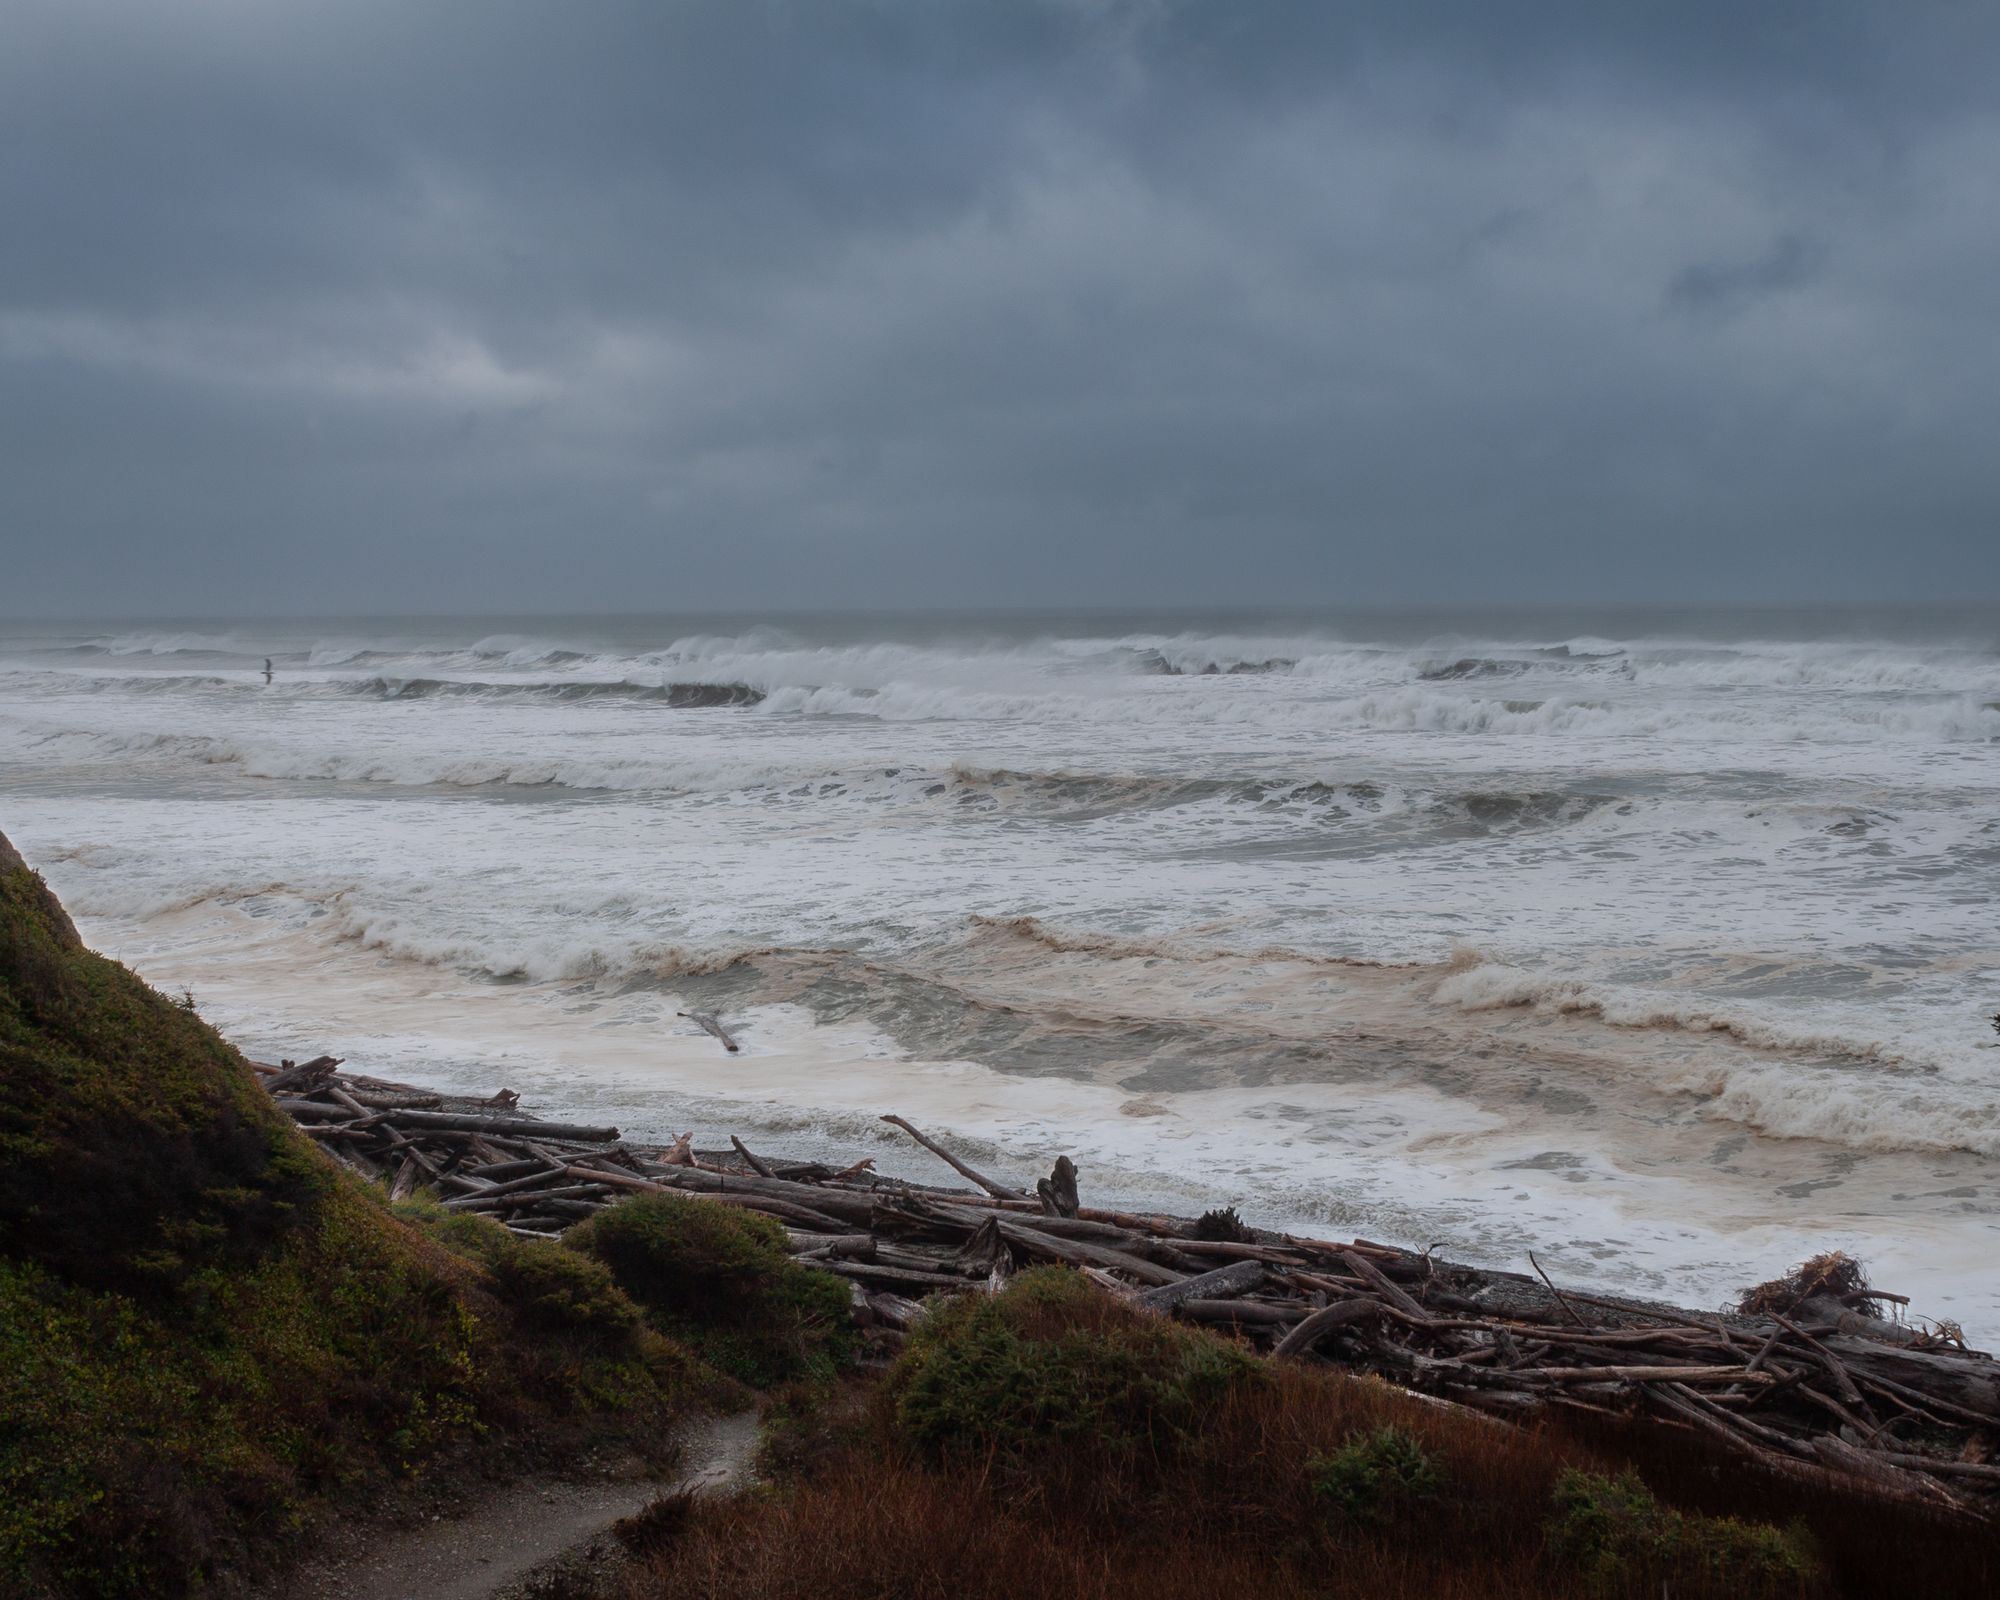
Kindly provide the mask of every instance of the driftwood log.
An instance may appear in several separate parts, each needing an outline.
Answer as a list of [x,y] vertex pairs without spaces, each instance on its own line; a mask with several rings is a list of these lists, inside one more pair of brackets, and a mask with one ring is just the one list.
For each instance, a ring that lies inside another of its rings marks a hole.
[[1067,1155],[1057,1157],[1051,1176],[1037,1181],[1037,1194],[1044,1211],[1051,1215],[1066,1217],[1076,1217],[1080,1203],[1078,1189],[1078,1171],[1073,1162]]
[[738,1053],[740,1046],[734,1037],[711,1012],[679,1012],[678,1016],[693,1021],[722,1044],[728,1053]]
[[1966,1346],[1953,1325],[1906,1320],[1899,1297],[1823,1271],[1794,1293],[1763,1285],[1737,1311],[1705,1312],[1557,1288],[1531,1260],[1532,1275],[1473,1267],[1371,1240],[1329,1241],[1246,1227],[1231,1209],[1192,1220],[1083,1206],[1066,1156],[1029,1192],[982,1174],[898,1115],[884,1117],[974,1188],[946,1188],[878,1175],[867,1158],[842,1168],[761,1157],[733,1137],[728,1149],[697,1149],[690,1134],[650,1152],[621,1141],[616,1129],[534,1119],[509,1102],[451,1101],[412,1087],[344,1073],[325,1055],[299,1066],[257,1067],[276,1101],[331,1158],[404,1197],[426,1189],[449,1210],[483,1215],[521,1235],[546,1238],[632,1193],[680,1193],[759,1211],[780,1223],[794,1255],[851,1283],[856,1319],[892,1345],[918,1322],[931,1295],[987,1292],[1028,1264],[1064,1262],[1133,1306],[1219,1329],[1279,1358],[1329,1362],[1453,1402],[1509,1416],[1568,1408],[1621,1414],[1700,1434],[1775,1475],[1807,1483],[1837,1482],[1975,1517],[2000,1514],[2000,1363]]

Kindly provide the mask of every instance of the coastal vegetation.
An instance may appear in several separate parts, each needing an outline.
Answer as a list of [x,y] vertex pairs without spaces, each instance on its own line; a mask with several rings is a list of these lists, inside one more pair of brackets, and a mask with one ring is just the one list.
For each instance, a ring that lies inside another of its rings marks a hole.
[[847,1364],[853,1344],[848,1286],[838,1278],[799,1265],[788,1256],[783,1226],[759,1213],[671,1195],[636,1195],[567,1230],[563,1245],[598,1265],[644,1310],[653,1325],[681,1339],[723,1374],[763,1388],[798,1380],[831,1381]]
[[1216,1596],[1600,1600],[1604,1596],[1749,1597],[1990,1594],[2000,1549],[1988,1530],[1949,1523],[1919,1508],[1785,1483],[1732,1467],[1711,1450],[1616,1425],[1590,1434],[1549,1419],[1516,1426],[1323,1367],[1251,1356],[1236,1343],[1118,1302],[1069,1267],[1024,1271],[995,1296],[966,1296],[931,1310],[873,1385],[775,1408],[763,1461],[774,1487],[685,1506],[614,1593],[622,1600],[851,1600],[884,1595],[990,1600],[1053,1593],[1103,1600],[1212,1600]]
[[[1002,1268],[1030,1236],[1005,1186],[972,1173],[999,1208],[922,1249],[814,1227],[868,1227],[867,1207],[830,1176],[808,1189],[742,1152],[749,1178],[692,1164],[684,1176],[787,1215],[806,1229],[608,1167],[581,1169],[629,1188],[546,1238],[468,1208],[497,1202],[420,1183],[397,1198],[315,1147],[197,1012],[86,949],[46,886],[0,841],[0,1592],[28,1597],[229,1595],[298,1552],[331,1519],[365,1517],[432,1487],[559,1466],[607,1450],[660,1469],[690,1408],[762,1398],[766,1484],[745,1493],[665,1500],[625,1529],[632,1558],[589,1579],[604,1600],[854,1600],[885,1595],[981,1600],[1049,1591],[1120,1600],[1269,1596],[1821,1596],[1993,1593],[2000,1561],[1993,1523],[1826,1474],[1786,1477],[1633,1411],[1548,1408],[1505,1421],[1329,1365],[1259,1354],[1242,1334],[1249,1301],[1203,1298],[1257,1287],[1251,1229],[1219,1212],[1186,1235],[1235,1266],[1123,1293],[1088,1261]],[[942,1277],[949,1257],[986,1290],[914,1301],[853,1288],[856,1276]],[[1101,1242],[1113,1225],[1071,1215],[1062,1250],[1143,1263]],[[1836,1262],[1781,1296],[1865,1288]],[[919,1236],[946,1214],[908,1196],[894,1215]],[[550,1181],[577,1187],[574,1162],[557,1161]]]
[[194,1013],[87,949],[45,885],[0,838],[0,1594],[152,1597],[225,1591],[298,1544],[317,1519],[399,1485],[563,1459],[588,1444],[661,1459],[683,1408],[728,1389],[687,1348],[652,1328],[598,1260],[556,1245],[517,1240],[490,1223],[390,1208],[383,1193],[329,1164],[272,1105],[239,1055]]

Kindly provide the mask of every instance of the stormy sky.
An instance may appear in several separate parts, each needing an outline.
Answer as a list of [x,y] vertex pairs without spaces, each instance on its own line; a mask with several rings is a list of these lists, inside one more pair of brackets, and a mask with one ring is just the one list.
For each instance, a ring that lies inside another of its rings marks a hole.
[[0,27],[0,613],[35,614],[689,609],[704,606],[1876,600],[2000,596],[2000,9],[1986,0],[1514,0],[1360,5],[1298,0],[7,0]]

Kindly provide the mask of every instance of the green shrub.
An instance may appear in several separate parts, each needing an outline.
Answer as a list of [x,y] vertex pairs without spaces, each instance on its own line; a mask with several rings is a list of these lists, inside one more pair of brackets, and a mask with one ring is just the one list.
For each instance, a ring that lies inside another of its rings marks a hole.
[[555,1332],[573,1332],[616,1346],[627,1345],[643,1319],[639,1308],[618,1288],[608,1268],[600,1262],[551,1241],[516,1240],[514,1249],[494,1268],[495,1282],[502,1296],[530,1328]]
[[762,1388],[797,1378],[830,1379],[848,1360],[852,1347],[850,1291],[844,1279],[800,1266],[786,1254],[784,1229],[769,1217],[716,1202],[647,1194],[620,1202],[568,1231],[563,1243],[604,1263],[621,1289],[641,1306],[656,1330],[684,1341],[725,1374]]
[[1444,1487],[1445,1475],[1437,1460],[1412,1434],[1392,1424],[1355,1436],[1331,1454],[1313,1458],[1307,1469],[1315,1499],[1335,1522],[1353,1526],[1381,1526],[1413,1503],[1436,1499]]
[[1804,1592],[1817,1580],[1819,1563],[1805,1533],[1730,1518],[1685,1514],[1661,1504],[1636,1475],[1628,1471],[1615,1478],[1569,1468],[1558,1477],[1547,1532],[1552,1556],[1576,1568],[1591,1586],[1611,1595],[1629,1593],[1678,1580],[1696,1582],[1716,1592],[1745,1596],[1780,1596]]
[[399,1204],[394,1211],[452,1252],[486,1269],[492,1289],[528,1331],[543,1334],[572,1334],[615,1350],[632,1348],[632,1334],[642,1325],[643,1312],[619,1287],[605,1264],[553,1241],[522,1238],[487,1217],[469,1213],[454,1213],[420,1200]]
[[936,1455],[996,1454],[1018,1463],[1053,1447],[1078,1447],[1124,1455],[1173,1449],[1197,1433],[1203,1419],[1227,1394],[1258,1379],[1258,1364],[1242,1350],[1160,1319],[1126,1316],[1081,1276],[1064,1268],[1043,1268],[1021,1274],[998,1296],[965,1296],[933,1311],[919,1324],[889,1380],[895,1428],[906,1440]]

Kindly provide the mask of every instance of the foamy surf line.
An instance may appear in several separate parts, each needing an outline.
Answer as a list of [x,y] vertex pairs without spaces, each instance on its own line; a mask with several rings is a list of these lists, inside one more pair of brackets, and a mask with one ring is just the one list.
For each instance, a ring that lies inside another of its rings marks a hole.
[[[1550,1044],[1576,1051],[1575,1021],[1601,1023],[1615,1039],[1609,1062],[1644,1075],[1633,1087],[1701,1101],[1701,1116],[1778,1137],[1815,1140],[1859,1152],[2000,1152],[2000,1109],[1980,1086],[1942,1072],[1910,1045],[1849,1033],[1817,1032],[1745,1009],[1692,1008],[1661,996],[1536,975],[1462,951],[1444,965],[1311,956],[1280,945],[1243,951],[1215,941],[1233,930],[1149,940],[1054,928],[1036,919],[971,917],[965,942],[898,961],[838,948],[626,946],[491,947],[465,938],[441,940],[367,909],[352,885],[319,892],[278,881],[123,903],[118,910],[144,924],[164,924],[182,915],[280,901],[307,908],[314,942],[300,947],[302,962],[343,944],[401,963],[499,981],[612,986],[804,967],[840,969],[852,982],[916,982],[953,1005],[1048,1013],[1067,1023],[1181,1027],[1208,1035],[1217,1054],[1241,1049],[1244,1036],[1283,1045],[1318,1038],[1342,1010],[1349,1026],[1426,1028],[1425,1043],[1441,1048],[1434,1016],[1526,1012],[1550,1020]],[[1719,1048],[1649,1061],[1615,1048],[1617,1035],[1688,1036]],[[102,914],[105,901],[78,893],[79,915]],[[1850,1070],[1803,1068],[1800,1057],[1850,1063]],[[1328,985],[1346,985],[1349,994],[1336,1008]],[[1479,1049],[1477,1034],[1457,1040],[1460,1049]],[[269,921],[253,937],[271,937]]]
[[[1989,613],[1865,618],[1472,613],[1427,617],[951,617],[110,622],[0,628],[0,813],[107,948],[276,1049],[399,1051],[412,1078],[453,1061],[474,1088],[517,1061],[551,1103],[623,1095],[634,1127],[764,1106],[771,1138],[872,1145],[878,1111],[918,1114],[1028,1177],[1062,1147],[1119,1194],[1235,1200],[1281,1221],[1354,1211],[1360,1231],[1510,1259],[1532,1243],[1591,1273],[1714,1299],[1741,1283],[1740,1256],[1840,1241],[1958,1261],[1995,1257],[2000,1115],[1987,1022],[2000,988],[1991,906],[2000,902],[2000,618]],[[727,1066],[671,1034],[674,1002],[721,1010],[797,1064]]]
[[797,1005],[749,1005],[729,1017],[743,1053],[724,1058],[712,1039],[674,1018],[683,1001],[671,991],[576,985],[494,989],[447,968],[373,967],[357,954],[267,940],[242,917],[202,942],[177,937],[155,958],[132,951],[143,976],[194,986],[208,1015],[262,1059],[332,1050],[362,1070],[456,1094],[484,1096],[505,1085],[551,1117],[616,1124],[640,1144],[742,1132],[781,1156],[846,1161],[865,1153],[893,1174],[937,1180],[939,1173],[878,1119],[893,1110],[955,1141],[969,1158],[1030,1182],[1061,1153],[1079,1163],[1094,1203],[1186,1214],[1233,1203],[1260,1224],[1312,1233],[1332,1227],[1517,1269],[1532,1249],[1571,1282],[1707,1305],[1824,1247],[1845,1248],[1982,1337],[2000,1327],[2000,1285],[1990,1233],[1947,1216],[1878,1216],[1875,1192],[1823,1203],[1812,1221],[1784,1218],[1766,1195],[1761,1212],[1714,1173],[1638,1172],[1586,1147],[1549,1160],[1549,1140],[1429,1088],[1309,1084],[1137,1094],[1120,1085],[1017,1075],[973,1061],[917,1058],[868,1025],[826,1025]]
[[1845,1249],[1979,1341],[2000,1330],[2000,1279],[1984,1250],[1969,1250],[1935,1230],[1881,1229],[1856,1216],[1832,1215],[1820,1226],[1768,1223],[1724,1229],[1702,1217],[1695,1186],[1646,1181],[1616,1198],[1583,1202],[1549,1182],[1467,1194],[1462,1173],[1440,1172],[1439,1152],[1479,1143],[1488,1155],[1531,1160],[1533,1142],[1496,1150],[1477,1125],[1436,1105],[1377,1096],[1363,1115],[1380,1126],[1422,1124],[1421,1154],[1373,1155],[1365,1172],[1328,1162],[1329,1177],[1316,1182],[1298,1163],[1299,1148],[1326,1119],[1354,1117],[1352,1103],[1216,1092],[1174,1097],[1172,1108],[1149,1105],[1138,1125],[1116,1093],[1068,1085],[1061,1093],[966,1062],[900,1062],[867,1037],[800,1039],[803,1021],[766,1008],[731,1020],[749,1054],[736,1081],[718,1091],[712,1064],[694,1059],[639,1068],[553,1062],[518,1049],[470,1060],[441,1058],[436,1039],[384,1036],[352,1046],[371,1069],[448,1093],[487,1095],[503,1080],[547,1116],[617,1124],[634,1143],[663,1146],[689,1131],[699,1146],[739,1132],[769,1156],[845,1165],[864,1154],[889,1175],[946,1183],[952,1178],[879,1120],[889,1109],[914,1120],[978,1165],[1028,1187],[1062,1153],[1081,1168],[1090,1205],[1184,1215],[1232,1204],[1257,1225],[1319,1236],[1332,1229],[1521,1271],[1531,1250],[1566,1282],[1681,1304],[1724,1306],[1736,1292],[1830,1246]]

